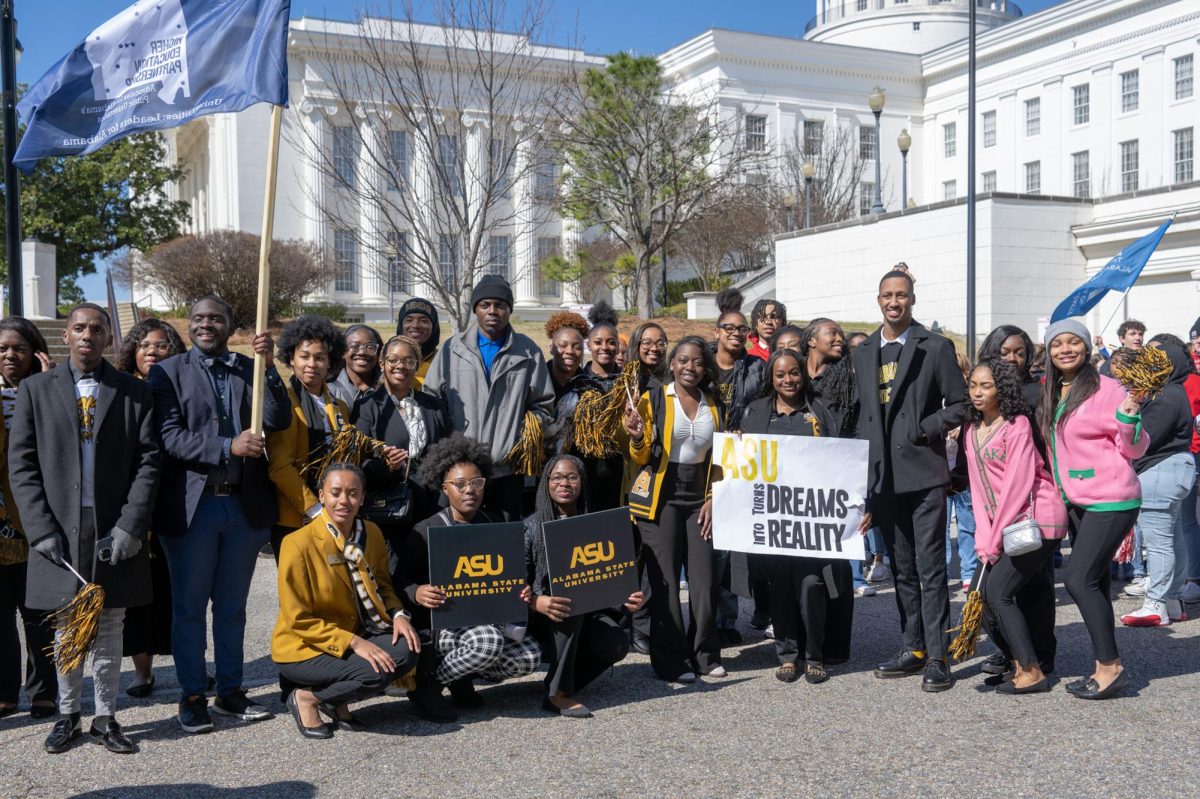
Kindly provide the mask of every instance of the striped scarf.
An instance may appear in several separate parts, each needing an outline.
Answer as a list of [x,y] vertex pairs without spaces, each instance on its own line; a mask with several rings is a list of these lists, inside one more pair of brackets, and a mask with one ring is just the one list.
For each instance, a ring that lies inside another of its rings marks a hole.
[[355,520],[354,535],[353,539],[346,539],[338,528],[331,521],[327,521],[327,528],[335,543],[342,552],[354,586],[358,602],[360,619],[366,631],[375,635],[387,633],[391,630],[391,623],[379,594],[377,583],[365,556],[366,534],[365,526],[361,520]]

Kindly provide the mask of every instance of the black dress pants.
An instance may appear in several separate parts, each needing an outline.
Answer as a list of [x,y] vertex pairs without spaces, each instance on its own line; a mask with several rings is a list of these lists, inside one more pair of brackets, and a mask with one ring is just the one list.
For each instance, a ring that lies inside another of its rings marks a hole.
[[1094,657],[1096,661],[1110,661],[1119,657],[1115,639],[1115,625],[1110,591],[1111,587],[1110,566],[1113,556],[1136,521],[1139,513],[1137,508],[1119,511],[1087,511],[1072,505],[1069,509],[1069,521],[1072,538],[1072,552],[1068,562],[1064,581],[1068,592],[1079,608],[1093,645]]
[[[1046,583],[1045,563],[1053,561],[1053,554],[1057,548],[1057,540],[1043,540],[1040,549],[1014,557],[1002,553],[998,561],[988,569],[983,588],[985,606],[985,618],[994,641],[1006,657],[1027,668],[1042,661],[1031,631],[1047,616],[1044,608],[1033,605],[1028,598],[1023,608],[1019,598],[1021,591],[1032,583]],[[1053,588],[1051,583],[1049,616],[1054,619]],[[1031,592],[1030,597],[1046,597],[1047,592],[1043,589]]]
[[626,656],[629,650],[629,637],[621,628],[615,612],[601,611],[568,618],[561,622],[551,622],[547,619],[549,646],[543,646],[549,666],[545,682],[547,697],[553,697],[560,691],[567,695],[574,695]]
[[896,599],[902,628],[904,649],[908,651],[925,651],[930,658],[946,658],[950,612],[945,556],[946,486],[939,486],[922,491],[896,494],[882,494],[872,497],[871,509],[892,558]]
[[397,664],[395,672],[376,672],[368,661],[352,652],[341,658],[326,654],[322,654],[304,661],[278,664],[281,680],[285,679],[298,688],[310,688],[319,701],[335,706],[381,695],[390,683],[413,669],[417,661],[417,654],[410,651],[404,637],[392,644],[392,632],[364,637],[389,653]]
[[828,561],[813,558],[771,555],[763,556],[769,575],[771,597],[770,610],[774,628],[776,653],[781,664],[795,664],[803,647],[805,661],[816,664],[823,663],[828,600],[828,590],[821,570]]
[[25,634],[24,660],[25,664],[24,690],[29,701],[55,702],[57,697],[57,673],[46,648],[53,645],[54,631],[47,612],[25,607],[27,563],[0,566],[0,702],[18,704],[21,684],[22,649],[17,626],[17,617],[19,613]]
[[[1015,598],[1017,607],[1025,618],[1035,654],[1044,671],[1053,670],[1056,658],[1057,642],[1055,631],[1057,599],[1055,589],[1054,556],[1058,551],[1061,540],[1055,540],[1049,557],[1042,566],[1042,574],[1027,582],[1017,590]],[[1012,649],[1000,630],[992,628],[989,620],[989,634],[1000,651],[1009,660],[1013,659]]]

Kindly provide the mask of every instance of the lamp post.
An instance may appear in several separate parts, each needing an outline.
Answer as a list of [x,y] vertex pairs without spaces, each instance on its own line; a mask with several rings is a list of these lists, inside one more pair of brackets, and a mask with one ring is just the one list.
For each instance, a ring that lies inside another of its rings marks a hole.
[[815,172],[815,167],[812,162],[805,161],[801,166],[801,173],[805,182],[805,228],[811,228],[812,224],[812,184]]
[[906,208],[908,204],[907,177],[907,156],[912,144],[912,139],[906,128],[902,130],[897,140],[898,147],[902,155],[902,196],[901,209]]
[[786,232],[792,232],[794,229],[793,221],[796,202],[796,198],[794,194],[789,193],[783,198],[783,202],[785,210],[785,228]]
[[9,315],[21,315],[23,311],[20,217],[19,208],[19,177],[12,160],[17,146],[16,79],[16,67],[21,50],[16,37],[16,21],[14,17],[13,0],[0,0],[0,70],[2,74],[5,209],[6,234],[5,249],[8,272]]
[[868,98],[869,106],[875,118],[875,172],[874,201],[869,213],[874,215],[883,214],[886,210],[882,204],[881,193],[881,155],[880,124],[881,114],[885,104],[885,91],[876,85]]

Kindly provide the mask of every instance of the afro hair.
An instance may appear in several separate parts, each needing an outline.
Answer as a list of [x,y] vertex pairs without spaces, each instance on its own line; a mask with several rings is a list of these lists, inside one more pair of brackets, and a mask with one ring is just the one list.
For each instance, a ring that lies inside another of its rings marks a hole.
[[733,313],[741,313],[742,306],[744,301],[744,296],[739,290],[733,287],[726,287],[718,292],[716,299],[716,303],[721,317]]
[[619,316],[615,309],[605,300],[600,300],[591,306],[588,315],[588,319],[593,329],[602,326],[606,326],[611,327],[614,331],[618,331]]
[[589,331],[588,322],[578,313],[567,311],[562,311],[550,316],[545,325],[545,331],[548,337],[552,339],[559,331],[565,328],[571,328],[577,330],[583,338],[587,338]]
[[471,464],[476,466],[485,478],[491,477],[493,467],[493,461],[488,446],[459,432],[454,432],[449,436],[434,443],[422,457],[418,473],[418,477],[425,486],[436,488],[442,484],[447,473],[458,464]]
[[297,350],[304,341],[318,342],[324,345],[329,357],[331,367],[335,368],[341,364],[346,350],[346,340],[344,334],[326,317],[314,314],[304,314],[291,321],[283,327],[277,343],[277,357],[289,366]]

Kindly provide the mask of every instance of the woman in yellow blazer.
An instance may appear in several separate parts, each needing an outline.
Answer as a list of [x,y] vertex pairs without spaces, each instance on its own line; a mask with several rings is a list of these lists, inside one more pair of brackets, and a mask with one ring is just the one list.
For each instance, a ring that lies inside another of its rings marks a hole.
[[[629,491],[629,506],[640,530],[646,567],[652,635],[649,644],[652,667],[661,679],[683,683],[695,682],[697,671],[709,677],[725,677],[715,623],[718,582],[714,573],[711,522],[710,475],[714,434],[724,429],[724,408],[711,392],[716,366],[707,342],[695,335],[681,339],[670,355],[669,364],[674,381],[643,393],[637,410],[627,406],[623,425],[630,438],[629,455],[636,473]],[[679,596],[679,574],[685,561],[688,575],[690,625],[685,628]]]
[[[357,731],[365,727],[350,711],[347,704],[382,694],[390,683],[414,669],[421,644],[401,601],[393,590],[388,571],[386,546],[378,527],[357,518],[366,492],[362,470],[351,464],[332,464],[322,477],[318,491],[321,510],[314,520],[281,542],[278,576],[280,609],[271,642],[271,658],[279,666],[281,678],[296,686],[285,700],[302,736],[309,738],[330,738],[334,728]],[[322,723],[321,714],[329,716],[331,724]]]

